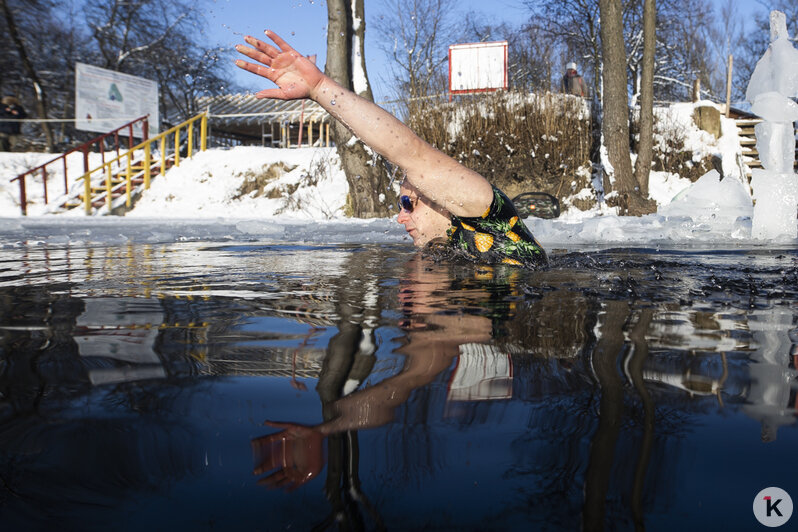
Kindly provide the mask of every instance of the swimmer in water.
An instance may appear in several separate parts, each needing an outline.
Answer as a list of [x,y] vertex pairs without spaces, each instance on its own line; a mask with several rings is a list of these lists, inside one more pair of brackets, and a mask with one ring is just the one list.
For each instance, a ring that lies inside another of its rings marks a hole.
[[255,62],[236,60],[236,66],[274,82],[278,87],[259,91],[255,97],[285,100],[312,99],[343,124],[361,141],[407,173],[400,190],[398,222],[402,224],[417,247],[442,244],[475,262],[483,264],[508,264],[533,268],[544,267],[547,263],[546,253],[520,218],[511,200],[482,176],[426,143],[397,118],[380,107],[343,87],[324,74],[308,59],[296,51],[274,32],[266,29],[265,33],[275,46],[247,35],[244,40],[251,46],[239,45],[235,49]]

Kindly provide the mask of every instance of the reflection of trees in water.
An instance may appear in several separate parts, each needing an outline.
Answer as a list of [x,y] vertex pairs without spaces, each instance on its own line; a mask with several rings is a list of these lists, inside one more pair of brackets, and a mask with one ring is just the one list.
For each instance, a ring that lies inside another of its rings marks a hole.
[[[396,257],[380,249],[347,252],[334,271],[295,277],[272,273],[247,276],[249,299],[226,294],[209,297],[168,297],[174,278],[160,286],[168,296],[157,300],[167,326],[158,333],[155,348],[169,378],[167,382],[123,382],[97,390],[86,377],[88,370],[119,368],[119,360],[80,356],[74,340],[76,319],[84,310],[84,299],[68,296],[68,284],[3,288],[0,294],[1,323],[30,327],[23,330],[3,328],[0,347],[0,463],[1,505],[25,496],[39,504],[59,504],[46,482],[69,490],[69,476],[78,479],[70,497],[113,504],[111,492],[168,489],[168,482],[192,474],[198,457],[191,455],[190,427],[175,428],[176,420],[197,391],[197,373],[289,375],[291,369],[320,376],[318,389],[325,420],[337,416],[334,403],[368,380],[379,386],[373,352],[379,333],[403,349],[426,331],[446,331],[446,323],[437,318],[463,316],[488,321],[489,344],[512,356],[512,401],[528,406],[527,431],[508,446],[513,462],[504,475],[522,485],[523,506],[509,500],[506,507],[538,520],[542,514],[555,526],[598,528],[609,522],[640,525],[646,512],[669,510],[676,489],[670,469],[680,460],[678,449],[700,416],[725,408],[739,409],[773,427],[792,419],[785,403],[794,400],[794,373],[785,357],[791,347],[787,332],[795,329],[795,310],[771,298],[779,288],[786,299],[795,291],[774,271],[752,281],[726,267],[715,270],[676,259],[665,261],[618,258],[609,253],[588,259],[580,255],[558,260],[549,272],[534,272],[427,264],[439,277],[421,280],[428,290],[427,309],[418,310],[420,300],[400,302],[401,291],[419,293],[417,280],[405,278]],[[478,430],[502,417],[510,402],[467,402],[447,406],[446,373],[416,389],[381,434],[388,484],[423,488],[425,481],[453,464],[441,431]],[[358,432],[350,429],[330,438],[326,488],[333,515],[344,515],[353,524],[376,520],[360,487]],[[88,486],[79,462],[81,446],[99,456],[85,468],[107,470],[113,477]],[[136,472],[114,462],[105,449],[144,456]],[[243,326],[263,317],[280,319],[290,332],[266,324],[247,331]],[[336,334],[325,347],[307,335],[334,327]],[[54,439],[76,442],[58,455],[46,446]],[[97,406],[75,417],[80,400]],[[269,341],[284,341],[289,347],[262,347]],[[196,279],[189,275],[180,286],[188,287]],[[99,434],[99,440],[85,441],[90,433]],[[115,419],[93,415],[102,410]],[[128,479],[121,488],[113,479]],[[208,323],[203,327],[172,326]]]
[[[698,417],[746,399],[747,350],[738,333],[724,329],[724,316],[713,312],[689,312],[682,314],[691,331],[712,331],[692,336],[672,329],[652,343],[648,335],[682,308],[672,303],[636,303],[641,294],[661,302],[694,289],[689,284],[659,290],[648,281],[662,279],[662,272],[641,262],[631,265],[640,271],[607,278],[595,292],[580,287],[582,272],[540,273],[541,280],[525,278],[509,282],[499,276],[464,279],[456,272],[449,286],[432,291],[433,313],[466,313],[491,319],[494,342],[513,354],[513,398],[535,404],[528,422],[529,432],[510,445],[516,463],[506,472],[507,478],[524,479],[525,514],[547,514],[547,523],[601,530],[607,522],[642,527],[646,512],[668,510],[677,495],[673,471],[680,460],[678,449]],[[423,487],[424,479],[451,465],[439,440],[445,399],[440,380],[415,391],[398,412],[385,435],[387,459],[392,484]],[[497,418],[484,403],[459,409],[458,421],[469,427]],[[606,269],[614,272],[616,262]]]
[[[336,400],[353,392],[370,375],[375,363],[376,340],[373,332],[379,322],[381,305],[375,266],[378,262],[374,256],[364,253],[353,253],[348,258],[346,271],[348,275],[341,277],[334,291],[333,299],[338,319],[336,323],[337,333],[329,341],[316,388],[321,401],[323,420],[329,421],[337,417]],[[370,527],[383,528],[381,518],[361,488],[359,469],[360,463],[360,445],[357,430],[347,430],[339,433],[329,435],[327,441],[327,474],[325,484],[325,493],[332,507],[330,515],[317,525],[316,529],[326,529],[331,527],[364,529],[367,519]]]
[[112,358],[82,356],[73,338],[79,328],[76,324],[85,307],[83,300],[52,292],[49,287],[26,286],[4,291],[1,308],[3,332],[0,342],[0,510],[4,515],[4,526],[30,528],[59,520],[68,527],[76,504],[99,509],[119,505],[134,492],[165,492],[179,479],[201,472],[202,455],[195,441],[194,429],[183,421],[193,394],[207,392],[199,380],[181,378],[193,373],[182,358],[161,360],[169,380],[128,381],[101,387],[93,387],[88,376],[93,370],[119,367],[119,361]]

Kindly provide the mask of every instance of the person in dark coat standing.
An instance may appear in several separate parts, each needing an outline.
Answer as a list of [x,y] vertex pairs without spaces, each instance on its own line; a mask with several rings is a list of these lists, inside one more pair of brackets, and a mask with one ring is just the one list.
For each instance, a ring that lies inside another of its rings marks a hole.
[[21,133],[21,122],[17,121],[26,118],[27,114],[20,104],[18,99],[12,96],[5,96],[0,103],[0,151],[11,151],[18,141]]
[[585,98],[588,96],[588,91],[587,86],[584,80],[577,70],[577,65],[573,62],[571,62],[566,65],[566,72],[563,77],[561,91],[566,94],[576,95]]

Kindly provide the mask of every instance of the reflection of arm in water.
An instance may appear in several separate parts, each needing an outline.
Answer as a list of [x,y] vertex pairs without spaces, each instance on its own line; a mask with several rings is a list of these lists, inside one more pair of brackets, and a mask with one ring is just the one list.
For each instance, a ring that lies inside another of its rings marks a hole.
[[[324,384],[324,422],[312,427],[288,423],[266,423],[284,430],[252,440],[252,449],[256,464],[255,475],[277,470],[262,480],[260,484],[291,489],[303,484],[318,475],[323,465],[323,441],[325,437],[354,429],[378,427],[392,420],[396,408],[405,402],[414,390],[427,384],[448,367],[459,353],[461,344],[490,342],[492,327],[491,320],[483,316],[443,313],[438,305],[437,293],[450,285],[451,278],[442,272],[428,268],[429,262],[413,260],[399,292],[399,300],[407,318],[400,323],[406,332],[406,343],[397,350],[407,358],[401,372],[372,386],[335,399],[327,388],[339,388],[345,377],[334,379],[339,385],[333,384],[327,371],[323,380],[331,385]],[[335,337],[335,345],[340,347],[346,344],[355,345],[355,335],[347,335],[342,332]],[[335,346],[330,344],[327,355],[337,359]]]
[[484,317],[435,315],[426,321],[427,329],[408,333],[408,344],[398,351],[408,356],[400,373],[379,383],[336,400],[324,409],[334,417],[315,426],[306,426],[290,423],[266,422],[270,426],[283,429],[279,432],[251,440],[255,464],[254,474],[259,475],[275,470],[272,474],[260,480],[259,484],[292,490],[318,475],[324,465],[323,450],[323,439],[328,436],[349,430],[378,427],[391,421],[396,408],[405,402],[412,391],[427,384],[448,367],[463,343],[484,342],[490,339],[490,321]]
[[414,390],[428,384],[438,375],[451,365],[453,359],[459,355],[459,348],[461,344],[486,342],[490,340],[490,321],[484,317],[464,315],[456,316],[436,315],[427,317],[424,330],[408,333],[408,344],[397,351],[407,356],[402,372],[370,387],[355,392],[336,401],[332,407],[337,416],[315,428],[325,435],[346,430],[378,427],[391,421],[396,408],[405,402]]

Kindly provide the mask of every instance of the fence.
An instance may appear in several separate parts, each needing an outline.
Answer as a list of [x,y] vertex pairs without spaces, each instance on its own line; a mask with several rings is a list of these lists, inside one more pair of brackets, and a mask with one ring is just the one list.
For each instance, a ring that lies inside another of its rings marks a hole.
[[[92,198],[92,177],[101,172],[105,195],[105,203],[109,212],[112,210],[112,205],[115,189],[111,180],[115,176],[124,175],[124,187],[125,203],[128,208],[132,205],[132,185],[134,165],[134,158],[139,150],[143,150],[143,158],[138,161],[135,169],[140,172],[145,190],[149,188],[155,161],[160,175],[164,175],[168,165],[176,167],[180,165],[181,131],[186,130],[186,158],[192,158],[194,146],[194,124],[200,120],[200,151],[205,151],[207,147],[207,114],[202,113],[157,135],[133,147],[127,152],[109,161],[103,163],[100,167],[87,171],[81,178],[84,182],[83,204],[86,214],[91,214],[93,204],[96,198]],[[159,142],[158,158],[153,158],[152,144]],[[172,155],[167,155],[170,142]]]
[[89,153],[96,146],[101,154],[103,164],[105,160],[105,152],[104,145],[107,139],[113,137],[114,147],[118,158],[120,149],[120,131],[127,130],[129,148],[133,149],[133,127],[140,122],[142,125],[143,141],[147,141],[148,123],[148,116],[142,116],[116,129],[94,138],[37,167],[27,171],[12,179],[11,182],[18,181],[20,189],[20,206],[23,215],[27,215],[27,208],[26,177],[40,171],[43,179],[44,195],[44,203],[48,204],[47,173],[47,167],[61,161],[63,165],[65,195],[69,193],[69,186],[67,156],[76,152],[83,153],[84,173],[89,171]]

